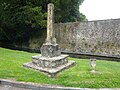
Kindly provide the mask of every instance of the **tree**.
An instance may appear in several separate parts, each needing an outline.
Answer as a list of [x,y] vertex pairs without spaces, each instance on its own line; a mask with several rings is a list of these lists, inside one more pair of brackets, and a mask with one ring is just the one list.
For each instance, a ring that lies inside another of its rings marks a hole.
[[0,18],[0,35],[1,33],[0,37],[2,41],[3,39],[9,41],[14,42],[18,41],[23,42],[23,40],[29,41],[28,40],[32,30],[35,29],[40,28],[38,29],[42,28],[41,29],[46,27],[46,21],[47,13],[42,11],[42,7],[40,5],[38,6],[35,5],[30,2],[31,1],[25,0],[1,0],[0,3],[0,9],[1,13]]
[[10,40],[12,42],[14,42],[22,40],[22,38],[26,40],[30,38],[29,37],[32,31],[37,29],[41,30],[40,29],[46,28],[47,12],[47,4],[50,3],[54,3],[55,5],[55,21],[56,23],[63,22],[61,23],[67,22],[84,21],[86,20],[86,16],[79,12],[79,5],[84,1],[82,0],[0,0],[0,13],[1,11],[0,18],[0,37],[1,39]]
[[60,1],[56,3],[59,3],[55,6],[58,7],[56,9],[56,13],[55,11],[56,15],[56,22],[71,22],[80,21],[81,19],[80,15],[82,14],[79,12],[79,5],[84,1],[82,0],[64,0],[66,1],[62,0],[58,0]]

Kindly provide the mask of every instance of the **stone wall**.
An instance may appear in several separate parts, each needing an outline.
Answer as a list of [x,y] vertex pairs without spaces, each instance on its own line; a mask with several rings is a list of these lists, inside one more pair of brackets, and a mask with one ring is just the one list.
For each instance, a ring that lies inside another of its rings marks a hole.
[[40,48],[45,41],[47,31],[45,30],[38,30],[34,32],[33,32],[30,39],[29,40],[29,48],[32,49],[40,49]]
[[[84,54],[88,54],[104,56],[116,57],[120,57],[120,19],[111,19],[109,20],[101,20],[95,21],[83,22],[67,23],[63,23],[55,24],[55,27],[57,43],[60,45],[62,51],[71,52],[79,53]],[[40,31],[33,34],[32,34],[31,38],[29,42],[29,48],[41,49],[40,48],[41,46],[45,40],[46,36],[46,30],[40,30]]]
[[111,20],[105,20],[93,21],[78,23],[80,22],[72,23],[65,23],[55,24],[56,34],[57,43],[60,45],[62,51],[74,52],[87,54],[91,54],[103,56],[111,56],[120,57],[120,19],[113,19],[115,20],[109,19]]

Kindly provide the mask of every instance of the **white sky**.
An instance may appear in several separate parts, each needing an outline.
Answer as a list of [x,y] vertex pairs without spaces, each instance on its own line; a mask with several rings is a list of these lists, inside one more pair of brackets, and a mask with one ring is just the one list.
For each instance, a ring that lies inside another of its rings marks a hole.
[[83,5],[80,5],[80,12],[86,15],[86,16],[88,20],[88,21],[95,20],[110,19],[120,18],[120,0],[83,0],[85,1],[81,4]]

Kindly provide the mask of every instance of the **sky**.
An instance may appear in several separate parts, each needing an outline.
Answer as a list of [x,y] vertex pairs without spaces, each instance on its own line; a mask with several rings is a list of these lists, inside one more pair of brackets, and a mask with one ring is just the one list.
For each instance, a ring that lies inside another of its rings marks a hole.
[[111,19],[115,19],[120,18],[120,0],[83,0],[85,1],[81,4],[83,5],[80,5],[80,12],[82,13],[87,17],[88,21],[96,20]]

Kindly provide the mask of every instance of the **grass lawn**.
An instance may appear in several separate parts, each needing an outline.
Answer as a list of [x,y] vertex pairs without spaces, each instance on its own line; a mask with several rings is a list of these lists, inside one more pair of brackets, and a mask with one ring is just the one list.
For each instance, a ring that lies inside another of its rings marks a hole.
[[31,56],[39,54],[37,53],[30,53],[22,51],[12,50],[8,49],[0,48],[0,78],[4,79],[15,78],[17,81],[32,82],[44,84],[53,84],[57,85],[74,87],[87,88],[120,88],[120,62],[105,61],[99,60],[97,62],[97,66],[96,68],[97,72],[96,74],[92,74],[89,72],[90,70],[89,60],[73,58],[68,58],[71,60],[72,60],[76,61],[77,65],[65,71],[58,74],[60,75],[56,78],[50,78],[42,73],[37,71],[35,71],[31,69],[27,69],[23,67],[23,63],[30,62],[31,60]]

